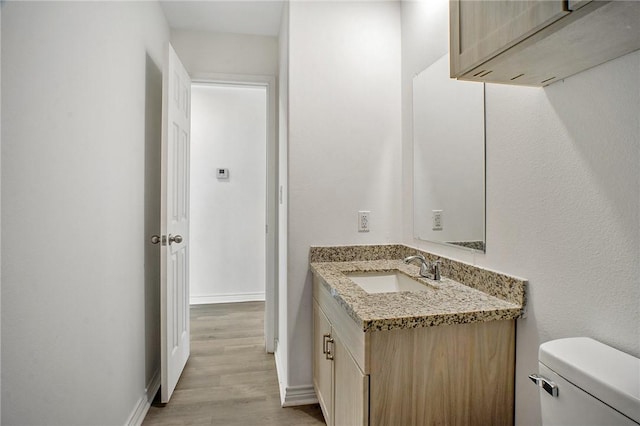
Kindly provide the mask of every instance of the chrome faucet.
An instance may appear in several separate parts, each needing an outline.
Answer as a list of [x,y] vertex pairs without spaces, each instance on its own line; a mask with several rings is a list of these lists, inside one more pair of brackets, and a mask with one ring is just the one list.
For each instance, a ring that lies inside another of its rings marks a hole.
[[430,279],[439,281],[441,279],[440,268],[440,261],[428,262],[423,255],[419,254],[411,256],[404,258],[404,263],[408,264],[415,260],[420,261],[420,276]]

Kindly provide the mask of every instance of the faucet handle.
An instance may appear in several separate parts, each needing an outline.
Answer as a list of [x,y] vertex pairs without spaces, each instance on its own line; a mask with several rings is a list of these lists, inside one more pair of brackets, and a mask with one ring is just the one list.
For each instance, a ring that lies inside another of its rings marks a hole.
[[440,270],[441,262],[440,260],[436,260],[432,262],[431,262],[433,277],[434,275],[434,280],[438,281],[441,279],[441,275]]

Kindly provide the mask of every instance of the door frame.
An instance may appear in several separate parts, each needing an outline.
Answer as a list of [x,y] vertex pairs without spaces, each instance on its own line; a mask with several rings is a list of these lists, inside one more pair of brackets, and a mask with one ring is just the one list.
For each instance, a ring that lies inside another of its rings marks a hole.
[[278,149],[276,133],[277,112],[276,77],[269,75],[254,75],[211,73],[195,73],[191,75],[192,84],[207,84],[243,86],[261,86],[266,88],[267,94],[267,102],[266,109],[267,115],[266,178],[266,234],[265,238],[266,242],[265,253],[266,262],[265,269],[265,319],[264,324],[265,346],[267,352],[272,354],[275,350],[277,323],[277,289],[276,285],[278,274],[278,223],[277,217],[278,199]]

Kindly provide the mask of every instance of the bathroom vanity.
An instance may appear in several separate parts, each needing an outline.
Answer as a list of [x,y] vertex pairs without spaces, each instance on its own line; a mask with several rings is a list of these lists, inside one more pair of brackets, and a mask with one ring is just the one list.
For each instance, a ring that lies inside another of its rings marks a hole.
[[[515,319],[523,314],[525,281],[477,268],[442,258],[442,280],[434,281],[419,277],[417,266],[403,264],[402,259],[417,252],[405,245],[340,247],[333,251],[326,247],[311,249],[310,264],[313,275],[313,305],[314,327],[313,368],[314,386],[328,425],[358,425],[483,424],[502,425],[513,424],[515,344]],[[376,279],[394,274],[406,276],[423,285],[424,289],[405,291],[392,291],[379,286],[373,290],[359,279],[370,276]]]

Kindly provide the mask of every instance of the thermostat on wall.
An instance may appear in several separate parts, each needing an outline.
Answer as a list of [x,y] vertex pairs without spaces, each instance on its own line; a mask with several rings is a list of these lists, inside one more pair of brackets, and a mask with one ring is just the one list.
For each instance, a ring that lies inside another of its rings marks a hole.
[[226,168],[217,168],[216,171],[216,175],[217,179],[228,179],[229,177],[229,170]]

